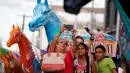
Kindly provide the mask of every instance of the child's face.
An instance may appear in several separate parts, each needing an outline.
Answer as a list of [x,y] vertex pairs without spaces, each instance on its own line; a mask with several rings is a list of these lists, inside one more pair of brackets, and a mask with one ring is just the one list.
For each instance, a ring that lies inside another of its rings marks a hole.
[[80,45],[79,45],[77,50],[78,56],[84,56],[86,54],[86,50],[84,46]]
[[79,38],[77,39],[76,40],[77,44],[81,43],[82,41],[83,43],[83,40]]
[[103,59],[104,58],[106,54],[101,48],[97,48],[95,51],[96,60],[99,61]]

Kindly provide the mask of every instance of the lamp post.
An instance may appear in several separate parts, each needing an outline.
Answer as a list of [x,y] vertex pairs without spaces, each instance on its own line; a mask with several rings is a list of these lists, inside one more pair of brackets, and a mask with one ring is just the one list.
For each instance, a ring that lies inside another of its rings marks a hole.
[[91,16],[91,20],[90,29],[93,30],[94,25],[93,21],[94,13],[94,0],[92,0],[92,7]]

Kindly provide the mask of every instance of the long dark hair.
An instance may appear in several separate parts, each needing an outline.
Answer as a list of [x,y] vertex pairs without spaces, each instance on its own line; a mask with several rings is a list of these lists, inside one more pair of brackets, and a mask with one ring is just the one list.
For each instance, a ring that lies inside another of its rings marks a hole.
[[88,46],[84,43],[82,42],[78,44],[77,46],[78,48],[81,44],[86,50],[88,50]]
[[[86,57],[87,67],[86,65],[87,69],[87,72],[84,73],[89,73],[89,58],[88,53],[86,53]],[[84,50],[88,50],[88,46],[84,43],[82,42],[78,44],[77,47],[77,48],[81,45],[86,49]]]

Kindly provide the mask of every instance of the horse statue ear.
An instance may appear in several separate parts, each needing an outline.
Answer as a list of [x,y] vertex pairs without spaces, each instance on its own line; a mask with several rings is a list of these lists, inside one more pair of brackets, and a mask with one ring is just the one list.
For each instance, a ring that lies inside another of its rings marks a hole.
[[41,0],[37,0],[37,4],[40,4],[41,2]]
[[[48,7],[48,1],[46,0],[44,0],[45,5]],[[41,0],[37,0],[37,4],[40,4],[41,2]]]
[[17,28],[20,32],[20,29],[18,25],[17,24]]
[[15,25],[13,23],[12,29],[15,29]]
[[48,5],[48,1],[46,0],[44,2],[47,7],[50,7]]

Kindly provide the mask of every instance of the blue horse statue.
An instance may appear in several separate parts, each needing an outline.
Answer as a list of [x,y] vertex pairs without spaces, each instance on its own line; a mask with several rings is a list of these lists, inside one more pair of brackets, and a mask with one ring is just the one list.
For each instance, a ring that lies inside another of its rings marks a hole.
[[48,42],[49,43],[53,40],[54,36],[59,32],[60,28],[62,25],[62,23],[59,19],[55,14],[55,13],[52,12],[48,5],[48,1],[46,0],[42,3],[41,0],[37,0],[37,4],[33,11],[33,18],[31,22],[29,23],[29,27],[30,31],[32,31],[33,32],[41,26],[44,26],[47,36]]

